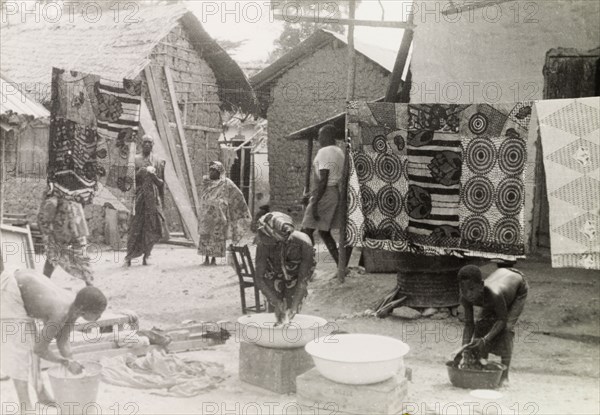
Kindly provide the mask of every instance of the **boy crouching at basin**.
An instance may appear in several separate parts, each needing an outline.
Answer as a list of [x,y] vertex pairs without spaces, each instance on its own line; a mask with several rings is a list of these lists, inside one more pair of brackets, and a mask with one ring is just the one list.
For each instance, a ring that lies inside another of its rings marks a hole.
[[[34,270],[27,269],[14,271],[5,271],[0,274],[0,300],[1,346],[0,355],[2,372],[12,378],[18,395],[20,412],[25,413],[32,409],[28,389],[28,382],[32,380],[40,404],[52,404],[53,402],[42,382],[39,358],[64,365],[72,374],[80,374],[84,367],[73,359],[69,339],[77,318],[82,317],[88,321],[97,321],[108,305],[106,298],[100,290],[91,286],[84,287],[73,299],[73,294],[59,287],[51,280]],[[55,338],[59,352],[58,356],[48,347]],[[34,320],[40,320],[44,325],[38,326]]]

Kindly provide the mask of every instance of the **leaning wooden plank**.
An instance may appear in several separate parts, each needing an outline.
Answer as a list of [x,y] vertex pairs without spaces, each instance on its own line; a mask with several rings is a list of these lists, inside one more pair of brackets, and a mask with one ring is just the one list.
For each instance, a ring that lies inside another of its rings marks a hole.
[[147,81],[156,120],[161,139],[162,139],[168,149],[171,156],[172,157],[166,158],[172,162],[178,177],[182,179],[185,177],[171,132],[161,89],[157,84],[158,77],[154,77],[155,73],[149,65],[145,69],[145,73]]
[[210,132],[220,133],[224,132],[220,129],[212,127],[208,127],[197,125],[184,125],[184,129],[194,130]]
[[[145,76],[147,81],[149,94],[151,99],[152,105],[156,118],[162,117],[162,113],[160,113],[157,102],[160,100],[159,96],[156,92],[155,80],[149,66],[144,69]],[[164,146],[168,149],[168,143],[166,137],[166,131],[164,131],[164,124],[158,122],[158,129],[160,133],[157,135],[162,142]],[[171,160],[172,158],[170,151],[169,150],[166,160]]]
[[[162,110],[158,104],[162,102],[164,103],[162,95],[159,88],[157,87],[155,78],[149,65],[144,70],[144,71],[147,82],[153,108],[158,127],[160,133],[156,134],[162,141],[164,148],[166,148],[166,155],[162,158],[167,161],[167,165],[171,164],[173,165],[177,175],[183,180],[177,152],[173,153],[169,146],[167,136],[170,131],[169,126],[165,127],[165,122],[157,122],[160,120],[167,116]],[[189,238],[190,235],[184,222],[184,231]]]
[[[197,217],[191,205],[187,191],[180,180],[171,164],[167,163],[165,167],[165,180],[168,188],[172,195],[183,222],[185,228],[196,245],[199,242]],[[142,100],[140,114],[140,122],[145,132],[154,135],[158,135],[157,131],[146,103]],[[161,141],[156,141],[154,147],[154,151],[158,158],[167,158],[166,150]]]
[[173,342],[166,346],[166,350],[171,353],[177,353],[189,351],[201,350],[209,348],[217,345],[221,345],[225,343],[224,341],[214,339],[210,338],[203,338],[201,339],[187,340],[177,341]]
[[[150,351],[156,349],[162,349],[158,346],[151,345],[138,348],[122,348],[90,352],[77,353],[73,353],[73,358],[77,361],[82,362],[85,367],[85,362],[98,362],[104,358],[108,358],[125,355],[129,353],[133,354],[136,356],[145,356]],[[58,365],[55,363],[49,362],[43,359],[41,360],[41,367],[43,370]]]
[[[106,351],[120,348],[113,342],[102,342],[100,343],[93,343],[77,345],[72,345],[71,350],[73,354],[82,353],[88,353]],[[58,349],[54,343],[49,349],[55,353],[59,353]]]
[[191,241],[187,239],[182,239],[170,238],[168,241],[164,242],[165,244],[179,246],[189,247],[193,247],[196,245]]
[[[212,339],[204,339],[200,340],[188,340],[173,342],[166,347],[166,349],[159,346],[152,345],[135,348],[120,348],[105,350],[100,350],[88,352],[74,351],[73,356],[74,359],[85,364],[86,361],[98,362],[105,358],[109,358],[131,354],[139,357],[144,356],[149,352],[153,350],[165,350],[170,353],[180,353],[194,351],[203,350],[225,343]],[[56,365],[57,364],[42,359],[41,364],[42,371]]]
[[191,187],[192,195],[197,214],[199,215],[199,201],[196,184],[193,171],[186,140],[185,133],[182,122],[171,71],[168,66],[164,66],[164,71],[170,96],[174,114],[175,114],[176,123],[184,158],[186,169],[188,173],[189,182]]

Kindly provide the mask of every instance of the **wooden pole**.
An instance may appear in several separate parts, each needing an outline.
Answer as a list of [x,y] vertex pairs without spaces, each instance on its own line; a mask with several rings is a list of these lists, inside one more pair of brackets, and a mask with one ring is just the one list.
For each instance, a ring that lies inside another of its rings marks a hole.
[[251,148],[250,155],[250,182],[249,197],[251,217],[254,218],[255,212],[255,196],[256,188],[255,184],[256,180],[255,173],[255,156]]
[[4,200],[5,198],[4,193],[5,171],[5,143],[6,137],[0,137],[0,224],[4,223],[3,222],[4,208]]
[[[244,195],[245,183],[245,175],[246,153],[246,149],[247,148],[243,147],[239,150],[240,152],[240,189]],[[247,202],[249,202],[249,196],[248,194],[248,198]]]
[[[395,102],[399,87],[402,81],[402,77],[408,60],[408,56],[413,38],[414,31],[411,29],[405,29],[395,63],[388,86],[385,98],[385,102]],[[411,9],[408,16],[408,22],[412,25],[414,18],[413,10]]]
[[[344,165],[341,182],[340,203],[341,220],[340,228],[338,262],[338,278],[340,282],[344,283],[346,274],[347,252],[345,244],[348,209],[347,202],[348,179],[349,161],[349,146],[345,139],[345,156]],[[349,4],[348,35],[348,76],[346,102],[348,103],[354,99],[355,87],[356,63],[356,57],[354,47],[354,35],[356,0],[350,0]],[[345,134],[347,134],[347,118],[346,118]]]
[[191,191],[195,209],[198,216],[200,215],[199,199],[195,180],[185,134],[179,108],[173,79],[170,68],[168,66],[164,66],[164,72],[168,88],[174,115],[176,120],[176,124],[182,150],[190,188]]
[[313,143],[314,145],[313,137],[309,137],[307,145],[306,166],[305,184],[304,189],[304,194],[308,194],[310,191],[311,181],[312,167],[312,163]]
[[[388,28],[401,28],[405,29],[414,27],[410,23],[401,21],[383,21],[357,20],[352,16],[348,19],[340,18],[336,18],[301,16],[290,16],[279,14],[274,14],[273,17],[277,20],[282,20],[290,23],[307,22],[326,24],[327,23],[333,23],[343,25],[347,25]],[[351,0],[350,3],[354,3],[355,0]]]
[[[144,69],[155,117],[155,121],[158,128],[159,137],[167,151],[166,156],[166,162],[170,161],[174,168],[177,177],[187,192],[187,186],[177,152],[175,143],[171,132],[164,101],[160,87],[157,83],[157,78],[149,64]],[[181,218],[184,231],[187,237],[191,236],[194,230],[187,228],[187,222]]]

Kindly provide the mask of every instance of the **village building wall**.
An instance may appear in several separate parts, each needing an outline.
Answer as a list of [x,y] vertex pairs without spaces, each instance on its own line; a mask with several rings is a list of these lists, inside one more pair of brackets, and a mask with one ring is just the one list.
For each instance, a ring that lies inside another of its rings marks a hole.
[[[270,87],[270,104],[266,113],[269,125],[268,158],[269,162],[270,206],[271,210],[280,211],[290,214],[297,222],[302,220],[302,201],[306,168],[307,141],[289,141],[286,136],[298,130],[345,111],[347,76],[347,46],[338,42],[332,42],[302,59],[293,67],[282,74]],[[388,82],[389,72],[365,57],[357,54],[355,99],[360,100],[373,100],[384,96]],[[315,143],[313,156],[320,147]]]
[[464,3],[458,13],[444,15],[442,11],[450,9],[447,1],[437,1],[427,5],[418,2],[414,22],[417,27],[414,36],[414,49],[411,62],[412,80],[410,103],[436,102],[440,103],[505,102],[544,99],[544,66],[547,52],[554,48],[572,48],[584,51],[600,47],[600,2],[584,0],[555,0],[536,2],[518,1],[496,4],[490,2],[470,11]]

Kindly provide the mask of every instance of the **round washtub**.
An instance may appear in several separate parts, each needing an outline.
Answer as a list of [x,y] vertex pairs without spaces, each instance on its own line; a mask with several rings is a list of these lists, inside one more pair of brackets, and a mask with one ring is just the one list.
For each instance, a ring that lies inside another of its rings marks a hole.
[[489,362],[483,370],[467,369],[458,368],[453,361],[448,361],[446,364],[450,381],[454,386],[467,389],[494,389],[499,387],[502,374],[506,367],[505,365],[495,362]]
[[312,341],[306,345],[305,349],[312,357],[318,371],[326,378],[339,383],[358,385],[363,384],[370,384],[384,381],[392,377],[400,371],[404,365],[403,358],[409,351],[409,346],[400,340],[385,336],[365,334],[340,334],[325,337]]
[[61,409],[60,413],[70,415],[83,414],[89,411],[93,412],[97,409],[96,402],[101,375],[102,366],[96,362],[80,362],[84,367],[83,373],[76,375],[71,374],[64,366],[59,366],[53,367],[48,370],[48,374],[50,382],[54,395],[54,399]]
[[304,347],[308,342],[331,333],[334,329],[333,325],[328,324],[327,320],[316,316],[297,314],[288,325],[275,326],[276,318],[273,313],[262,313],[260,314],[244,315],[238,319],[238,336],[242,341],[269,348],[287,349]]

